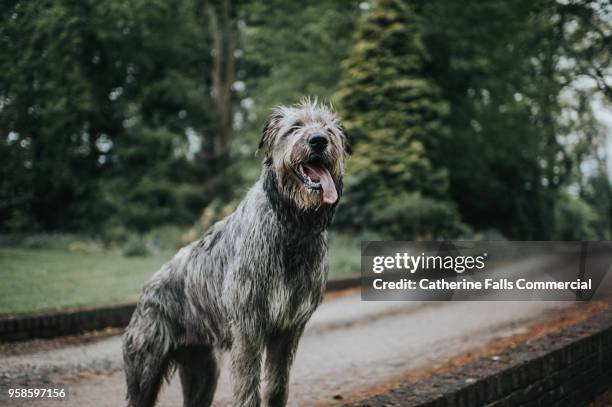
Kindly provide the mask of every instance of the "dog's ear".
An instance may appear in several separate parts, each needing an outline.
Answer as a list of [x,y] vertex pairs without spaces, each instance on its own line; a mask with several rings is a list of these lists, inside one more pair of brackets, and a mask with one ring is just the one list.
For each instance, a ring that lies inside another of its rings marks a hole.
[[350,142],[348,134],[344,126],[340,124],[338,126],[342,135],[343,147],[346,154],[351,155],[353,151]]
[[272,145],[276,134],[278,130],[278,124],[280,120],[281,116],[278,114],[272,114],[267,120],[265,124],[262,132],[262,136],[257,149],[261,149],[265,147],[268,153]]

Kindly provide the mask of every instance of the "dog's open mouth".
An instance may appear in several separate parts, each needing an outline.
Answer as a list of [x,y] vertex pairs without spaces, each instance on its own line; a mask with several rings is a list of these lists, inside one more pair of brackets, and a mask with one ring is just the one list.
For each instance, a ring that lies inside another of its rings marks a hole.
[[297,177],[303,182],[306,189],[310,191],[323,191],[323,203],[332,204],[336,202],[338,198],[336,187],[331,175],[322,163],[314,161],[314,162],[303,163],[294,168]]

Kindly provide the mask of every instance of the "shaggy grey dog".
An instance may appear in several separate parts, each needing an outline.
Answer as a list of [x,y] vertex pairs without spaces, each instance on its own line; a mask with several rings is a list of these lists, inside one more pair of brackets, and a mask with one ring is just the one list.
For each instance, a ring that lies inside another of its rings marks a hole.
[[345,156],[348,152],[347,136],[329,107],[306,100],[295,106],[276,108],[266,123],[260,145],[266,152],[260,179],[251,189],[234,213],[214,225],[197,241],[181,249],[173,259],[159,270],[145,286],[125,335],[123,348],[129,406],[135,407],[154,406],[162,380],[178,367],[186,406],[209,406],[213,398],[219,373],[218,358],[221,351],[230,349],[234,402],[235,406],[257,406],[261,405],[260,380],[264,352],[265,391],[262,399],[267,406],[285,406],[288,395],[289,372],[304,326],[322,299],[328,271],[326,231],[341,193]]

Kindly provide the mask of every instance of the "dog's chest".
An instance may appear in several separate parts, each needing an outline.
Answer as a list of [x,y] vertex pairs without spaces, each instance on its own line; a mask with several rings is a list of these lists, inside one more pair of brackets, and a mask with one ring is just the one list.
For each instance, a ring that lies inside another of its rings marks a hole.
[[287,256],[278,265],[279,269],[270,274],[273,278],[269,281],[267,298],[269,317],[272,328],[281,330],[304,324],[310,317],[320,302],[326,279],[323,252],[311,259],[304,259],[300,256],[291,257],[291,255]]
[[282,330],[304,324],[310,317],[316,308],[319,302],[312,292],[298,290],[296,287],[289,286],[277,281],[268,293],[268,306],[271,328]]

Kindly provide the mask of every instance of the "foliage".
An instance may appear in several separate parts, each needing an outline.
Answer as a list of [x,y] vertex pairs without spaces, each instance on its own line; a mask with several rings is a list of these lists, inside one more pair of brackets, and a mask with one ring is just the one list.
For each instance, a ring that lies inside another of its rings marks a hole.
[[555,208],[555,223],[556,229],[553,238],[556,240],[577,241],[589,241],[605,239],[609,237],[609,231],[603,230],[608,233],[602,237],[601,230],[598,226],[601,220],[593,208],[580,198],[566,195],[561,198]]
[[102,252],[103,247],[99,242],[87,236],[63,233],[43,234],[4,234],[0,235],[0,247],[15,248],[40,249],[75,251]]
[[145,241],[142,237],[138,236],[131,236],[124,245],[122,249],[122,254],[126,257],[145,257],[151,254],[150,250]]
[[428,68],[450,106],[449,124],[452,130],[452,137],[442,144],[438,158],[449,170],[452,198],[459,206],[463,219],[476,228],[496,228],[509,237],[517,239],[551,239],[555,229],[555,206],[562,190],[570,185],[573,175],[580,164],[598,143],[595,130],[591,124],[593,120],[588,90],[575,85],[576,73],[569,71],[564,63],[567,59],[564,49],[575,38],[567,36],[569,22],[560,15],[558,3],[546,0],[509,2],[505,1],[482,2],[475,0],[460,2],[435,0],[413,2],[425,21],[424,40],[432,58]]
[[[94,228],[118,213],[118,221],[127,222],[129,227],[142,230],[160,222],[186,222],[203,202],[201,193],[197,196],[197,175],[206,177],[206,162],[198,163],[187,159],[187,130],[205,132],[210,121],[209,110],[210,102],[202,72],[209,58],[205,45],[206,31],[199,22],[194,3],[185,1],[83,2],[59,1],[28,1],[12,0],[2,11],[0,33],[3,51],[0,57],[0,127],[4,133],[0,145],[2,182],[0,186],[0,224],[7,229],[81,230]],[[152,218],[142,219],[142,212],[153,213]]]
[[403,0],[381,0],[373,3],[372,8],[360,21],[356,35],[357,39],[347,58],[337,98],[345,125],[354,147],[354,156],[350,162],[351,177],[348,181],[341,223],[348,223],[353,228],[375,229],[391,237],[403,238],[453,236],[459,233],[462,225],[452,203],[447,198],[447,174],[445,168],[433,165],[436,151],[448,134],[444,124],[447,107],[440,97],[437,87],[425,75],[424,66],[429,57],[421,39],[421,26],[418,18]]
[[[175,228],[161,245],[174,247],[203,231],[202,219],[183,237],[177,235],[207,208],[220,208],[239,199],[259,175],[260,156],[253,155],[261,127],[272,105],[291,103],[305,95],[336,98],[356,151],[348,163],[345,193],[336,226],[379,237],[446,237],[466,233],[464,223],[474,230],[494,229],[511,239],[548,239],[569,233],[564,217],[584,216],[585,222],[574,236],[610,237],[612,220],[605,133],[593,111],[594,99],[605,109],[610,105],[611,5],[605,0],[498,0],[450,0],[302,1],[182,0],[84,1],[7,0],[0,12],[0,210],[0,232],[69,232],[98,235],[107,246],[126,246],[134,235],[150,236],[165,228]],[[77,242],[75,250],[92,250]]]
[[330,274],[334,277],[346,277],[360,274],[361,249],[361,245],[359,237],[337,233],[330,233],[329,238],[329,243],[330,247],[329,256]]
[[352,31],[359,12],[358,3],[353,1],[311,0],[300,2],[290,2],[276,0],[264,2],[252,2],[242,10],[244,25],[242,29],[243,60],[242,66],[245,70],[240,77],[245,83],[247,92],[255,98],[256,107],[267,114],[272,105],[286,103],[294,103],[305,95],[319,96],[324,99],[329,98],[333,93],[341,74],[339,63],[346,54],[349,45],[352,40]]
[[567,27],[565,33],[568,38],[563,44],[564,54],[573,68],[575,74],[584,76],[592,80],[608,101],[612,103],[612,2],[599,0],[579,0],[581,1],[560,2],[556,5],[559,17]]

